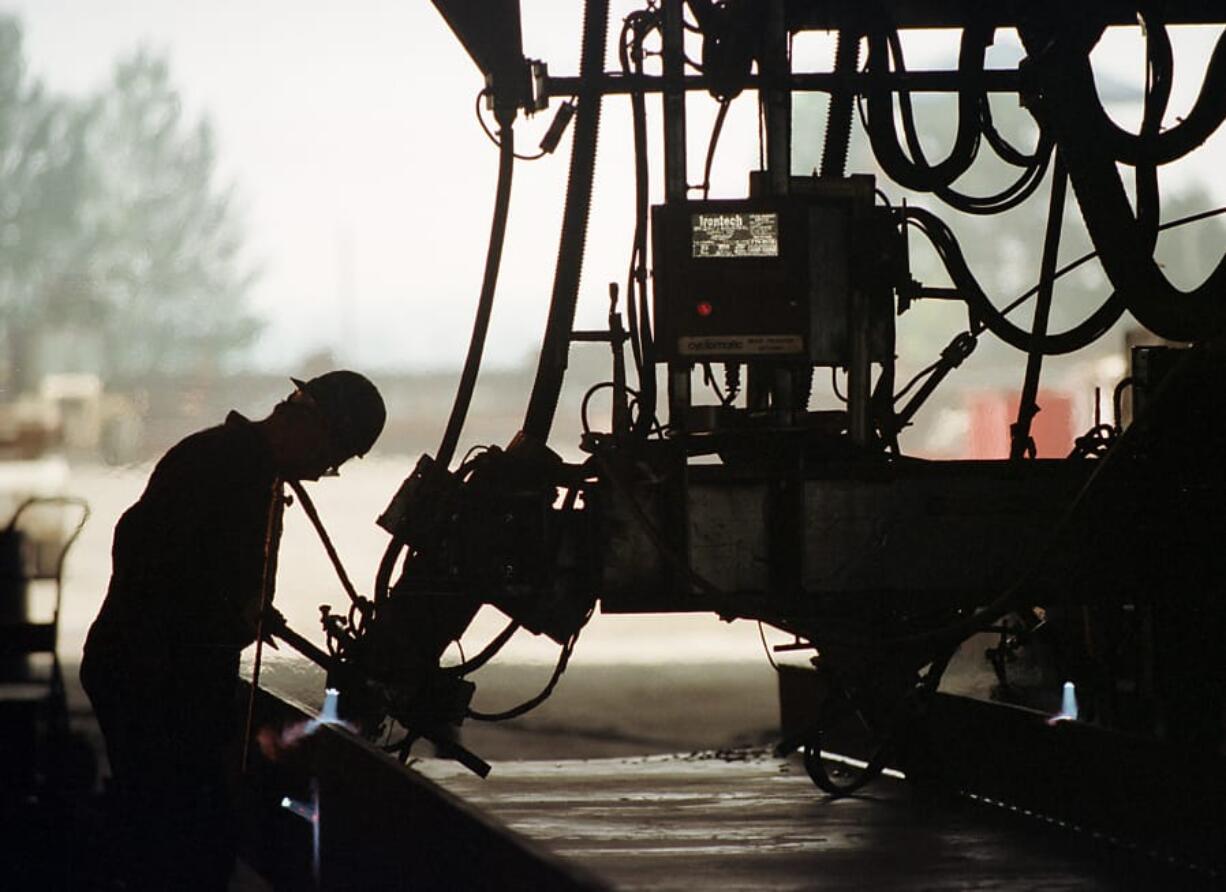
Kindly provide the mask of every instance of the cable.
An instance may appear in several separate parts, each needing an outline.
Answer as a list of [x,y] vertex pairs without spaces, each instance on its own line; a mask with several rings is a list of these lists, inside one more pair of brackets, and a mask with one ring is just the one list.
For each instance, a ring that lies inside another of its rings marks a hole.
[[1012,166],[1024,168],[1030,167],[1038,161],[1042,153],[1037,148],[1034,152],[1027,154],[1019,150],[1006,140],[996,128],[992,116],[990,100],[986,93],[981,96],[979,107],[980,130],[992,149],[1002,161]]
[[501,132],[499,168],[494,209],[480,294],[468,350],[458,389],[436,459],[441,468],[447,468],[453,456],[469,407],[479,372],[495,294],[508,219],[515,154],[512,121],[515,113],[513,109],[508,112],[499,111]]
[[722,406],[727,406],[729,403],[717,382],[709,361],[703,361],[701,365],[703,372],[703,380],[704,384],[710,387]]
[[332,564],[340,582],[351,602],[358,603],[364,600],[356,591],[312,501],[302,484],[296,480],[290,479],[285,481],[294,492],[316,532]]
[[[894,397],[894,403],[901,399],[922,380],[941,370],[941,377],[958,366],[969,353],[965,348],[959,349],[959,343],[968,343],[971,348],[978,337],[988,326],[981,318],[975,317],[968,331],[959,333],[944,351],[940,359],[916,373]],[[1195,213],[1160,225],[1157,230],[1163,231],[1212,218],[1226,213],[1226,206]],[[1059,268],[1054,274],[1053,281],[1072,271],[1097,256],[1097,251],[1092,251]],[[1102,313],[1102,318],[1090,325],[1090,331],[1108,320],[1119,305],[1112,306],[1110,297],[1092,317],[1082,324],[1090,323]],[[904,422],[914,415],[924,400],[934,389],[939,380],[930,387],[926,384],[927,393],[918,394],[900,416]],[[995,314],[1002,318],[1038,292],[1039,288],[1037,284]],[[1071,334],[1075,330],[1071,330],[1060,337]],[[1116,419],[1120,415],[1117,408]]]
[[[627,278],[627,307],[632,349],[640,395],[640,411],[634,430],[641,438],[649,435],[655,418],[656,388],[654,346],[646,279],[648,214],[650,203],[645,94],[641,89],[632,91],[630,95],[635,166],[635,228]],[[626,17],[619,43],[619,60],[623,74],[643,75],[642,45],[646,36],[661,24],[658,13],[639,11]]]
[[716,149],[731,102],[730,97],[720,101],[718,111],[713,126],[705,159],[703,179],[701,187],[702,196],[705,201],[709,195],[711,170]]
[[[1159,225],[1157,230],[1160,232],[1190,224],[1221,215],[1226,213],[1226,205],[1211,210],[1199,212]],[[1098,250],[1088,252],[1063,266],[1056,271],[1055,278],[1059,278],[1098,256]],[[1040,285],[1036,284],[1002,309],[1001,314],[1007,314],[1037,293]]]
[[779,666],[775,660],[767,643],[764,631],[763,622],[759,619],[757,623],[760,638],[763,648],[765,654],[771,667],[775,672],[779,672]]
[[[992,123],[987,94],[980,90],[974,98],[973,119],[977,131],[970,149],[974,161],[980,134],[987,132],[989,143],[1006,162],[1025,169],[1018,179],[993,196],[970,196],[953,190],[949,185],[952,179],[945,182],[932,182],[930,189],[938,198],[955,209],[969,214],[986,215],[1004,212],[1026,201],[1037,189],[1044,177],[1055,143],[1040,129],[1038,144],[1034,153],[1029,156],[1024,155],[1001,137]],[[898,101],[907,145],[915,162],[926,167],[927,163],[915,124],[910,92],[900,90]],[[900,73],[906,70],[900,38],[895,29],[886,36],[889,48]],[[973,112],[969,105],[963,106],[960,93],[959,136],[963,131],[963,115]],[[959,71],[963,71],[968,35],[964,32],[963,54],[960,58]],[[897,136],[881,132],[879,140],[891,139],[896,145]]]
[[[507,112],[498,111],[503,138],[497,141],[500,149],[499,169],[494,208],[481,290],[467,354],[453,406],[439,447],[437,461],[444,469],[450,464],[466,417],[479,372],[498,276],[508,217],[514,159],[514,133],[511,124],[514,114],[513,110]],[[374,591],[375,605],[381,604],[386,600],[395,564],[406,545],[393,535],[386,548],[376,572]]]
[[441,674],[452,676],[463,677],[481,668],[498,653],[521,627],[518,621],[512,619],[505,628],[484,648],[471,660],[464,660],[462,646],[461,650],[461,663],[455,666],[447,667],[440,670]]
[[1043,356],[1041,340],[1046,334],[1050,314],[1068,181],[1061,154],[1057,153],[1053,170],[1045,235],[1041,260],[1039,290],[1032,325],[1032,346],[1027,355],[1023,384],[1020,394],[1017,420],[1010,428],[1011,443],[1010,458],[1015,461],[1027,456],[1035,458],[1035,447],[1030,428],[1033,418],[1038,412],[1037,396]]
[[1059,334],[1046,334],[1039,338],[1011,322],[992,304],[971,272],[949,226],[930,212],[911,205],[902,211],[906,220],[914,225],[929,238],[961,297],[968,305],[972,319],[971,331],[975,336],[985,327],[1002,340],[1025,353],[1037,349],[1045,355],[1059,355],[1080,349],[1103,335],[1123,314],[1125,307],[1116,294],[1109,296],[1097,310],[1081,323]]
[[[590,399],[598,392],[603,389],[614,387],[614,382],[608,381],[604,381],[593,385],[586,390],[582,398],[580,408],[580,417],[583,434],[591,434],[591,429],[587,415]],[[637,404],[638,392],[627,386],[626,392],[632,396]]]
[[[481,100],[491,94],[488,87],[478,92],[476,99],[475,113],[477,120],[486,136],[493,144],[501,149],[502,141],[487,125],[481,113]],[[543,149],[534,155],[525,155],[517,153],[512,153],[515,159],[527,161],[533,161],[541,159],[548,153]]]
[[[883,86],[870,86],[868,91],[867,116],[868,131],[874,154],[889,177],[906,188],[927,192],[949,185],[968,169],[976,156],[979,140],[977,93],[964,89],[958,93],[959,116],[954,145],[946,160],[930,166],[912,144],[914,158],[908,159],[900,147],[895,126],[893,93]],[[991,26],[974,25],[963,30],[958,66],[959,75],[965,80],[974,78],[983,71],[984,56],[994,30]],[[868,36],[869,50],[867,69],[871,72],[889,72],[890,41],[897,41],[897,32],[871,31]],[[910,115],[910,99],[908,91],[899,91],[899,101],[905,122]],[[896,60],[902,71],[902,60],[900,55]],[[908,136],[913,135],[913,128],[908,128]]]
[[847,403],[847,398],[844,394],[840,393],[837,378],[837,368],[833,366],[831,368],[831,375],[832,389],[835,397],[844,403]]
[[466,712],[467,717],[477,721],[490,722],[505,721],[516,718],[534,709],[549,698],[566,669],[582,629],[592,615],[592,610],[589,610],[582,622],[579,629],[572,634],[562,648],[555,668],[548,682],[542,691],[535,696],[513,708],[498,713],[486,713],[469,708]]
[[1187,152],[1204,140],[1226,116],[1226,34],[1217,43],[1196,106],[1182,124],[1151,138],[1129,137],[1122,142],[1133,151],[1126,155],[1111,134],[1123,134],[1114,124],[1104,128],[1105,113],[1100,106],[1084,33],[1049,33],[1023,26],[1020,31],[1026,49],[1036,58],[1037,110],[1058,139],[1088,232],[1119,299],[1139,322],[1160,336],[1177,341],[1196,341],[1226,327],[1226,302],[1219,298],[1226,289],[1226,255],[1200,286],[1186,292],[1172,285],[1147,248],[1147,227],[1132,208],[1115,162],[1163,164]]
[[[1142,19],[1146,38],[1146,76],[1141,133],[1144,138],[1151,138],[1158,135],[1169,103],[1173,74],[1173,54],[1169,35],[1164,25],[1147,17]],[[1152,254],[1156,246],[1160,209],[1159,188],[1156,163],[1144,161],[1136,165],[1134,173],[1137,218],[1140,232],[1148,251]]]
[[[1076,128],[1105,162],[1117,161],[1134,167],[1143,164],[1165,165],[1182,157],[1201,145],[1226,119],[1226,31],[1220,36],[1211,55],[1197,100],[1190,111],[1173,127],[1153,133],[1132,134],[1119,127],[1110,117],[1098,96],[1089,54],[1071,38],[1061,40],[1062,35],[1043,33],[1023,27],[1019,30],[1028,53],[1040,63],[1037,68],[1044,81],[1042,95],[1045,105],[1063,107],[1076,116]],[[1147,21],[1147,30],[1162,28],[1160,23]]]

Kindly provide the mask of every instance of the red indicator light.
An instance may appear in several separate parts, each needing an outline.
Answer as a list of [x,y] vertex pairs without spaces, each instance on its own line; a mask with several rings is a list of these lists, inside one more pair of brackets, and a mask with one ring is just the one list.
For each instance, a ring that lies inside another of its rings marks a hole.
[[697,314],[702,317],[709,317],[713,311],[713,307],[711,303],[706,301],[702,301],[697,304],[696,309]]

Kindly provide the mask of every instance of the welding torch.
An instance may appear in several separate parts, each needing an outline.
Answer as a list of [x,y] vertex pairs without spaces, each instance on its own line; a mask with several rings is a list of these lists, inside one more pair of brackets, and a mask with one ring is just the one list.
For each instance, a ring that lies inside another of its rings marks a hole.
[[[375,694],[384,702],[392,702],[396,694],[388,686],[368,677],[353,665],[342,662],[289,627],[284,617],[274,609],[269,609],[264,615],[264,628],[266,632],[281,640],[304,657],[327,671],[331,676],[344,678],[348,681],[361,684],[366,690]],[[440,756],[455,760],[484,779],[491,772],[491,766],[474,753],[441,734],[426,730],[413,729],[413,733],[431,742]]]

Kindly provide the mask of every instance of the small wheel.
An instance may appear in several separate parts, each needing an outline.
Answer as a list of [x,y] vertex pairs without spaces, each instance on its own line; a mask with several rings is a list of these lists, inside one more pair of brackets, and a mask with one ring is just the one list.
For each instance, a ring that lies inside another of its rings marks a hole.
[[885,765],[885,750],[884,746],[877,752],[865,767],[854,769],[854,774],[849,781],[837,781],[831,777],[821,756],[820,737],[803,745],[803,763],[807,773],[818,788],[836,798],[852,795],[880,775]]

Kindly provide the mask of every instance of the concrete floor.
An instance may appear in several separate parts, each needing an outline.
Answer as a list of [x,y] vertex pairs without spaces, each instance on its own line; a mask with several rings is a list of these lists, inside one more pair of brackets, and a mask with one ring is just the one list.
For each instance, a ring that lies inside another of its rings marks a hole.
[[[493,762],[494,771],[484,782],[452,762],[423,757],[412,762],[415,771],[518,833],[581,867],[613,888],[630,890],[921,889],[1182,889],[1212,886],[1207,878],[1090,837],[959,799],[927,800],[899,781],[880,780],[855,799],[830,800],[815,789],[798,760],[775,758],[763,744],[775,711],[771,681],[743,667],[579,667],[545,711],[516,725],[466,734],[466,743]],[[29,823],[30,809],[5,814],[13,841],[25,838],[26,878],[41,876],[40,889],[75,887],[46,882],[48,866],[73,869],[58,856],[68,834],[98,834],[106,817],[92,800],[84,808],[40,827]],[[488,699],[512,701],[546,669],[524,666],[485,686]],[[98,748],[101,742],[69,665],[67,673],[74,728]],[[255,876],[245,874],[231,889],[267,889]]]
[[880,779],[860,797],[832,800],[816,791],[798,760],[779,759],[761,750],[612,759],[499,762],[484,782],[448,761],[422,760],[416,769],[532,840],[579,864],[620,890],[1041,889],[1045,890],[1142,889],[1186,889],[1209,884],[1208,879],[1149,861],[1120,848],[963,800],[924,801],[898,780]]

